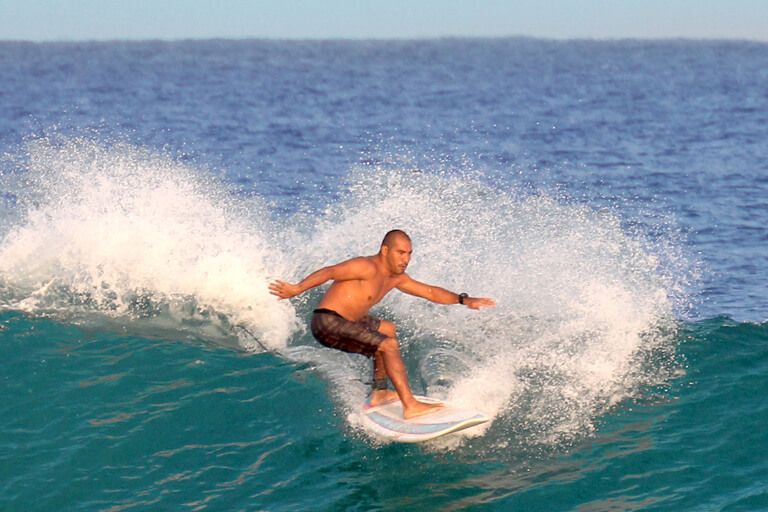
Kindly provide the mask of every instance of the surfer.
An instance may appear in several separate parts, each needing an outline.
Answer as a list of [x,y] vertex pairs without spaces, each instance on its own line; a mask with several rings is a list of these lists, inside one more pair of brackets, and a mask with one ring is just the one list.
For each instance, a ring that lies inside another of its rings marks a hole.
[[[427,285],[413,279],[405,272],[411,258],[412,246],[410,238],[404,231],[394,230],[387,233],[383,240],[378,255],[354,258],[316,271],[297,284],[276,280],[269,284],[270,293],[280,300],[291,298],[333,279],[333,282],[320,301],[312,316],[311,329],[316,339],[325,346],[352,353],[359,353],[374,359],[374,383],[370,403],[377,405],[396,398],[400,399],[406,419],[431,413],[443,406],[438,404],[420,402],[414,396],[408,383],[405,367],[401,357],[394,323],[368,315],[369,310],[394,288],[406,293],[441,304],[462,304],[476,310],[497,305],[491,299],[470,297],[465,293],[457,294],[439,287]],[[387,390],[387,376],[397,391]]]

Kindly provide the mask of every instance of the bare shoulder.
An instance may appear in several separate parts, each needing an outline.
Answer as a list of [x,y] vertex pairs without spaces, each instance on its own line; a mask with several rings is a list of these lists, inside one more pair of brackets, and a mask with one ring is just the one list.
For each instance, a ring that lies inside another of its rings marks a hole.
[[394,277],[394,287],[398,288],[411,286],[415,284],[417,285],[421,283],[419,283],[413,279],[406,273],[401,274]]
[[360,279],[371,279],[376,275],[377,267],[369,257],[356,257],[340,263],[332,267],[335,275],[335,279],[339,280]]
[[359,257],[353,258],[347,261],[350,265],[366,271],[376,271],[376,266],[371,257],[361,256]]

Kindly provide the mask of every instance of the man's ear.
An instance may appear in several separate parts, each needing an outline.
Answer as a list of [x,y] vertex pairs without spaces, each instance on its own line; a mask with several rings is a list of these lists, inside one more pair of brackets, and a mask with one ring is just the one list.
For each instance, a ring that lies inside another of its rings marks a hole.
[[385,245],[382,245],[380,249],[380,254],[381,252],[382,256],[386,257],[389,249],[390,248]]

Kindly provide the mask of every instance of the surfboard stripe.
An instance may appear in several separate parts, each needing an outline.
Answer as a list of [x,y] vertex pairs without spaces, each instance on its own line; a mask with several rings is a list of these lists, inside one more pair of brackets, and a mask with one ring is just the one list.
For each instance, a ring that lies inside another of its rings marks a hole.
[[[374,412],[369,414],[369,417],[379,425],[392,431],[397,433],[420,434],[429,434],[441,431],[456,426],[456,422],[432,423],[421,424],[415,423],[411,423],[401,420],[397,420],[381,414]],[[471,419],[481,419],[481,416],[477,416]]]
[[[381,436],[399,442],[417,442],[424,441],[484,423],[491,419],[476,410],[466,409],[448,403],[444,403],[444,408],[434,413],[409,419],[404,419],[402,405],[399,400],[394,400],[374,406],[370,406],[370,398],[362,405],[362,411],[371,430]],[[425,397],[416,397],[420,400],[434,403],[440,401]]]

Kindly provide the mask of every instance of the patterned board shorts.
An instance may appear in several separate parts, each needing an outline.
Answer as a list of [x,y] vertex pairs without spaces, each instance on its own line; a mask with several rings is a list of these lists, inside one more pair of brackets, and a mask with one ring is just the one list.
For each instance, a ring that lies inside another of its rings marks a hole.
[[379,346],[387,336],[378,330],[382,320],[372,316],[366,316],[355,322],[347,320],[334,311],[326,309],[315,309],[311,323],[311,329],[314,336],[321,344],[327,347],[341,350],[346,352],[363,354],[368,357],[373,357]]

